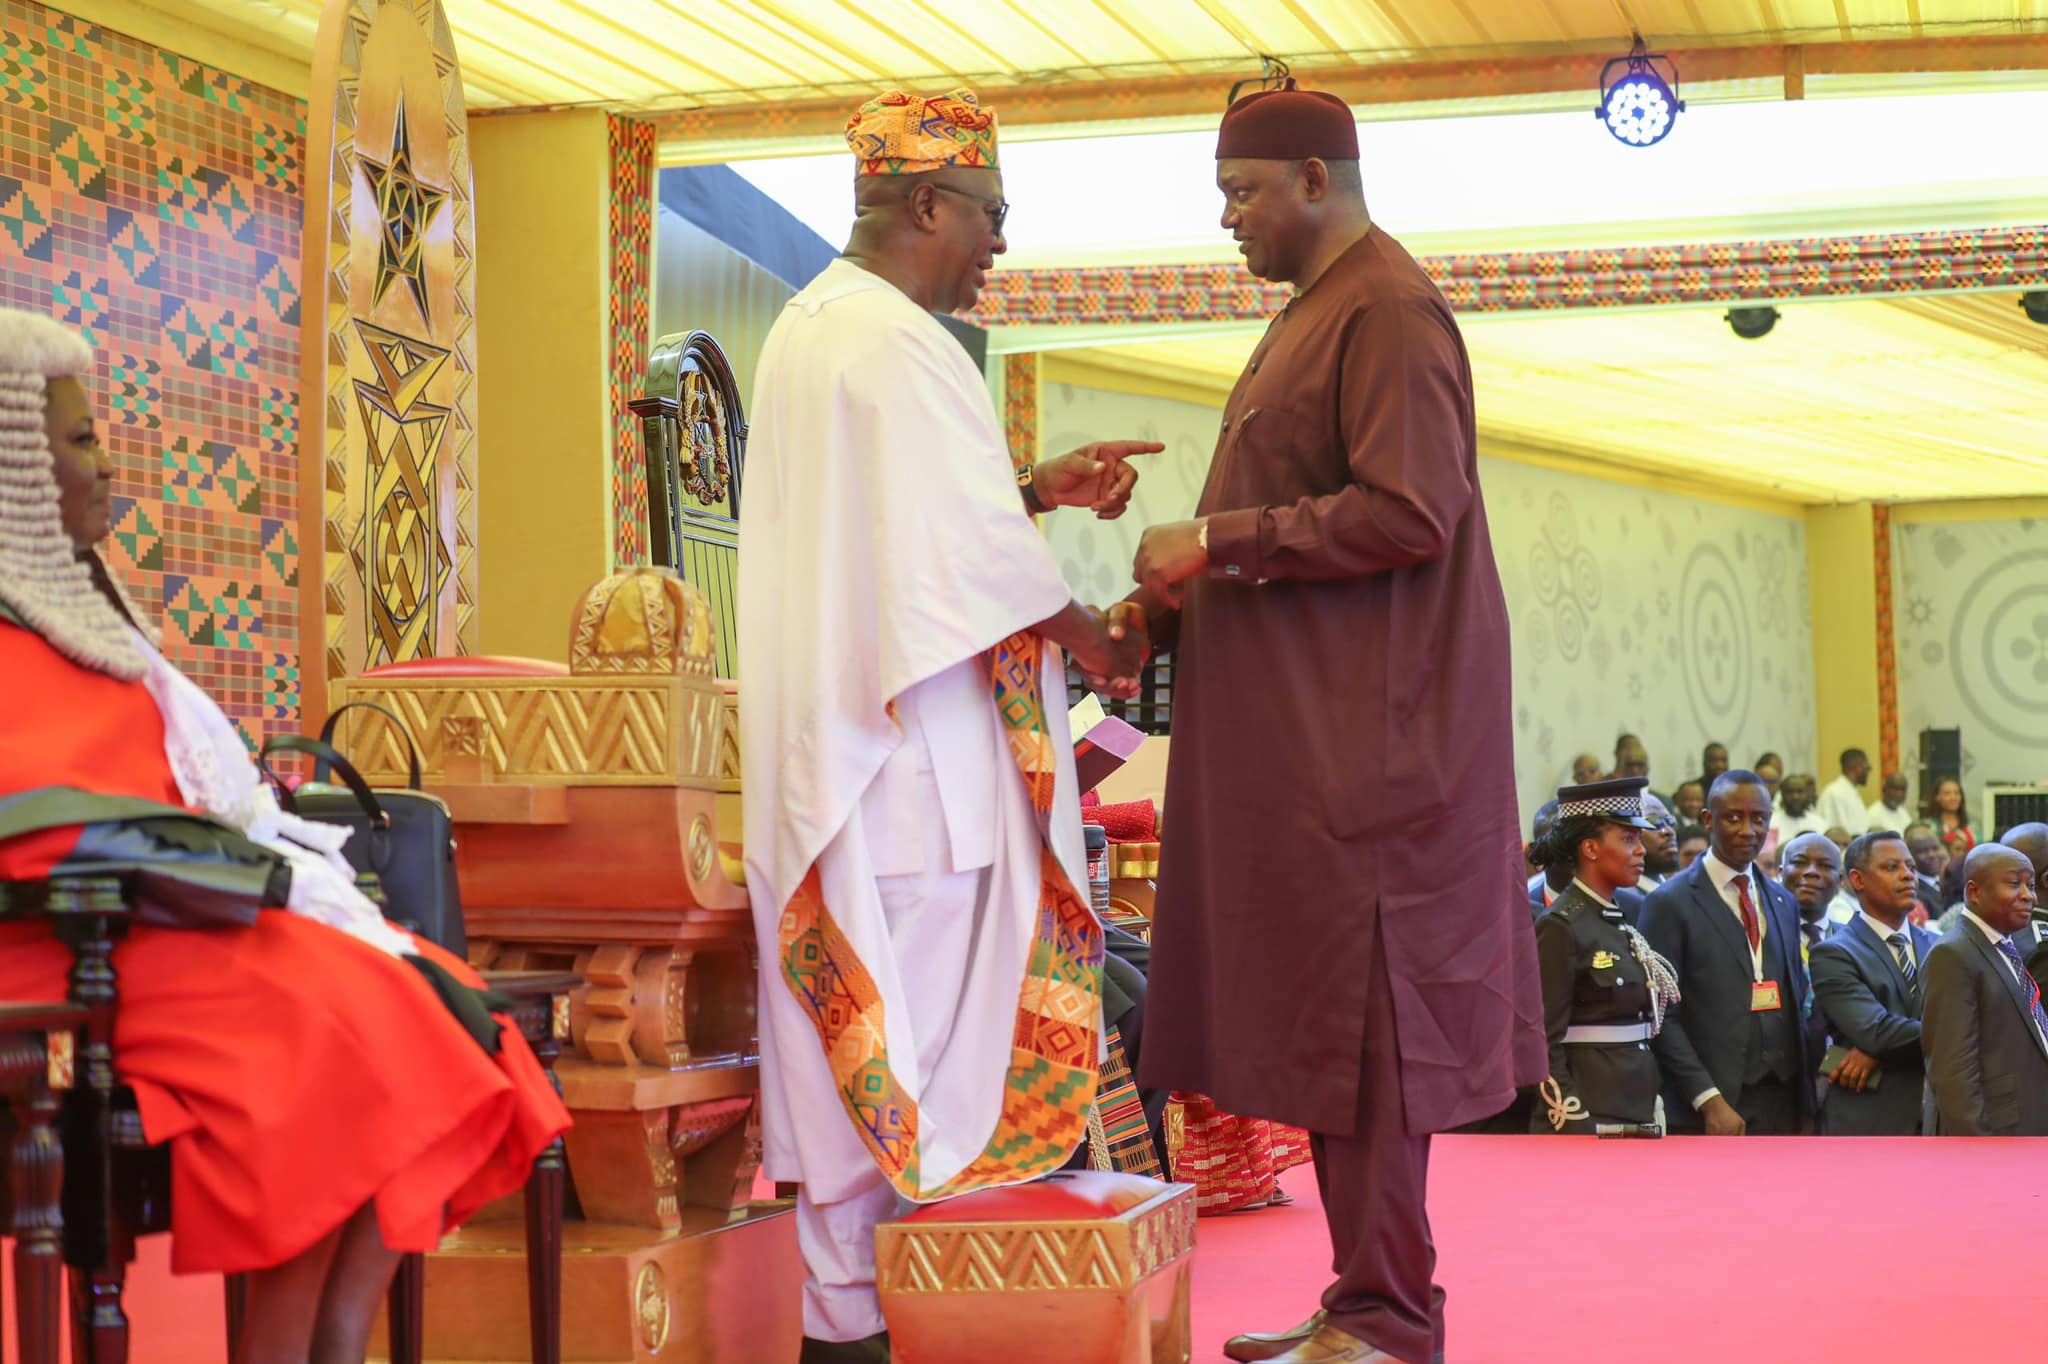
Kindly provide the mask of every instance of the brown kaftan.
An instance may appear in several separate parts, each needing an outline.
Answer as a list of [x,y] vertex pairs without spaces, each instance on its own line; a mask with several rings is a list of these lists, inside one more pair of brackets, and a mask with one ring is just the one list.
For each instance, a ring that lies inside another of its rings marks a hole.
[[1375,227],[1275,317],[1232,393],[1198,513],[1209,518],[1210,576],[1190,581],[1178,623],[1175,708],[1144,1070],[1145,1085],[1203,1092],[1223,1108],[1341,1135],[1354,1127],[1377,914],[1391,987],[1408,1131],[1425,1134],[1494,1113],[1545,1073],[1541,1002],[1520,852],[1513,768],[1508,621],[1478,486],[1471,368],[1448,305],[1404,248]]

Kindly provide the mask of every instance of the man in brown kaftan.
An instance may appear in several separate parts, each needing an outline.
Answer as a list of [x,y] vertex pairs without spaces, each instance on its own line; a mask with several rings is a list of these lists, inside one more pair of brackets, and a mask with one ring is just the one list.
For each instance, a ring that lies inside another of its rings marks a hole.
[[1450,309],[1412,257],[1368,219],[1359,182],[1355,122],[1340,100],[1291,88],[1241,99],[1224,117],[1217,155],[1225,216],[1255,274],[1299,287],[1260,342],[1230,398],[1197,519],[1147,530],[1136,570],[1154,642],[1177,650],[1175,711],[1143,1084],[1203,1092],[1224,1109],[1308,1127],[1338,1275],[1314,1317],[1291,1331],[1232,1339],[1233,1359],[1426,1362],[1443,1348],[1442,1304],[1424,1203],[1429,1134],[1496,1112],[1545,1074],[1541,1005],[1521,858],[1513,774],[1508,621],[1478,490],[1471,370]]

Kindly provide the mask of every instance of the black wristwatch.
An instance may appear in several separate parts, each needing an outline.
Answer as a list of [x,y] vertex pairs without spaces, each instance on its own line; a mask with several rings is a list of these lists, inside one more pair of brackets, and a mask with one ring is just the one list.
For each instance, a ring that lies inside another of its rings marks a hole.
[[1017,473],[1016,478],[1027,511],[1033,515],[1048,514],[1052,508],[1046,504],[1037,493],[1034,486],[1035,468],[1028,466]]

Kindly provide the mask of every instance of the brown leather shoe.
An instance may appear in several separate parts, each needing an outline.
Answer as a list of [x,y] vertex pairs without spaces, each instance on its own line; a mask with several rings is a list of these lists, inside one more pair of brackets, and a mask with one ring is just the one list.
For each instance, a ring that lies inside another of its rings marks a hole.
[[1307,1320],[1281,1332],[1270,1333],[1248,1332],[1230,1338],[1222,1348],[1226,1357],[1244,1364],[1256,1364],[1274,1359],[1309,1339],[1326,1318],[1326,1312],[1320,1309]]
[[1324,1321],[1304,1340],[1285,1353],[1269,1357],[1269,1364],[1403,1364],[1397,1358],[1378,1349],[1367,1342]]

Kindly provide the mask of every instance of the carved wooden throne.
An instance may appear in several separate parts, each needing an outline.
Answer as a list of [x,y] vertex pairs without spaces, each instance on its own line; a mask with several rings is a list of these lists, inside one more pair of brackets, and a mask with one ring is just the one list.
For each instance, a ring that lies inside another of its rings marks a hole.
[[[483,968],[574,970],[586,983],[569,1004],[567,1052],[556,1068],[576,1124],[566,1139],[570,1179],[582,1223],[570,1223],[564,1289],[570,1359],[723,1358],[735,1338],[772,1351],[783,1333],[794,1355],[797,1323],[764,1322],[759,1304],[795,1299],[795,1237],[750,1200],[760,1159],[754,934],[741,870],[735,685],[731,684],[738,504],[746,425],[730,367],[714,341],[702,332],[662,339],[650,362],[649,393],[633,403],[646,435],[655,566],[623,569],[585,593],[572,622],[566,664],[520,659],[439,659],[393,665],[347,680],[338,699],[377,701],[400,716],[416,744],[427,788],[447,801],[458,826],[456,851],[473,962]],[[373,784],[401,784],[407,767],[406,736],[384,716],[362,707],[343,715],[342,745]],[[463,1295],[435,1292],[434,1272],[463,1272],[469,1296],[486,1301],[499,1283],[489,1259],[501,1240],[487,1227],[466,1229],[429,1267],[429,1304]],[[487,1311],[465,1321],[428,1324],[430,1357],[514,1358],[518,1348],[495,1354]]]

